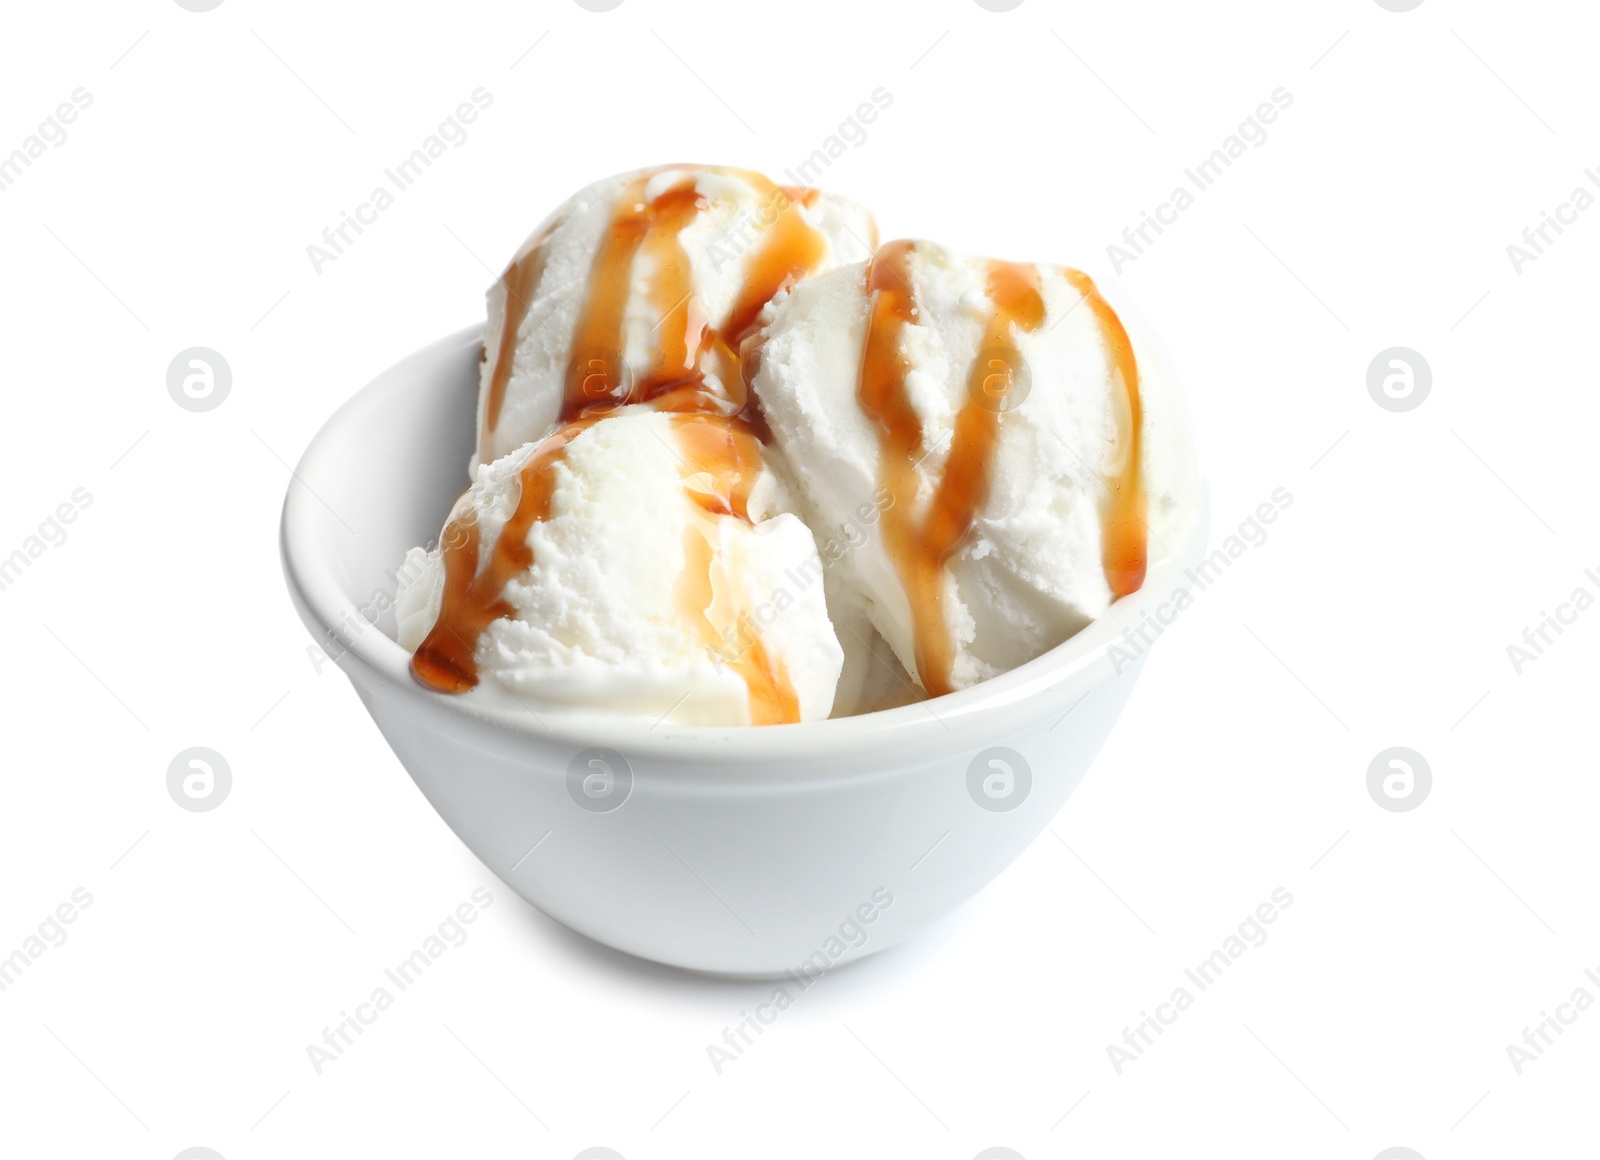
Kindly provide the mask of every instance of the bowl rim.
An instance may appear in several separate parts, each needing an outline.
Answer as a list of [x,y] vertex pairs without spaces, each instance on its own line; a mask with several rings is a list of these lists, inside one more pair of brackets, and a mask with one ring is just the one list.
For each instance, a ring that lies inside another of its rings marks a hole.
[[[292,474],[282,510],[279,541],[282,566],[293,603],[317,644],[336,643],[340,653],[332,659],[349,675],[352,660],[394,694],[421,701],[469,726],[486,726],[515,738],[579,750],[601,743],[634,756],[677,762],[813,760],[858,756],[869,741],[876,748],[899,746],[920,750],[955,736],[952,730],[1038,697],[1045,712],[1059,705],[1052,692],[1088,690],[1119,672],[1109,653],[1131,627],[1193,585],[1188,575],[1208,546],[1209,489],[1202,475],[1193,518],[1180,528],[1170,553],[1152,564],[1141,589],[1114,602],[1104,615],[1058,646],[1013,669],[968,688],[927,701],[847,717],[765,726],[682,725],[605,711],[519,699],[523,704],[439,693],[420,686],[410,672],[410,654],[363,615],[320,548],[317,531],[325,524],[322,505],[304,478],[321,476],[329,461],[352,461],[344,450],[368,428],[362,417],[379,410],[393,410],[388,396],[423,367],[457,353],[463,344],[480,344],[483,325],[478,322],[428,344],[386,369],[339,406],[311,439]],[[530,721],[528,707],[536,707],[537,719]]]

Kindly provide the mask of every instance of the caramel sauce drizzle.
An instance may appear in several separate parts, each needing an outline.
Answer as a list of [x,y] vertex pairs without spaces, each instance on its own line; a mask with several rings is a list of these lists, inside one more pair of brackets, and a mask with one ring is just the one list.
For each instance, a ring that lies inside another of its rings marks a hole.
[[800,721],[799,697],[781,661],[770,654],[758,632],[753,630],[736,588],[738,578],[713,549],[719,517],[731,515],[749,523],[748,502],[750,491],[762,469],[760,439],[745,425],[703,415],[674,416],[674,431],[685,473],[686,492],[699,511],[684,533],[685,564],[674,589],[681,617],[698,633],[707,651],[740,675],[748,690],[753,725]]
[[[740,346],[756,329],[760,313],[772,298],[818,268],[828,249],[825,237],[806,221],[801,209],[814,206],[820,195],[816,189],[777,185],[755,171],[726,170],[754,188],[761,211],[761,239],[742,259],[743,284],[723,325],[713,328],[692,285],[692,267],[678,236],[707,205],[691,174],[651,200],[644,198],[649,180],[669,166],[640,173],[618,194],[609,225],[592,265],[587,298],[570,346],[575,360],[597,358],[592,372],[571,375],[560,418],[566,422],[596,405],[650,402],[661,410],[740,414],[768,441],[764,422],[742,372]],[[506,312],[485,409],[485,435],[498,425],[519,333],[548,261],[547,243],[561,221],[554,217],[531,238],[501,277],[507,291]],[[657,346],[647,367],[629,384],[622,363],[623,314],[628,306],[636,258],[643,252],[655,265],[647,292],[660,317]],[[711,390],[705,378],[714,371],[723,394]]]
[[[460,693],[478,684],[477,642],[490,623],[513,612],[503,595],[506,584],[534,562],[526,540],[531,525],[548,518],[557,464],[576,435],[626,403],[672,412],[687,495],[698,515],[685,534],[685,566],[673,587],[680,614],[716,658],[736,671],[749,689],[751,718],[757,724],[800,720],[798,697],[784,668],[740,619],[733,578],[720,571],[711,538],[715,516],[731,516],[749,523],[748,496],[761,470],[761,445],[770,435],[744,379],[739,349],[768,301],[821,264],[827,241],[801,216],[800,207],[815,204],[817,191],[778,187],[757,173],[735,171],[767,199],[773,215],[757,248],[744,256],[744,282],[726,322],[714,328],[693,288],[692,267],[679,235],[707,205],[691,173],[650,200],[644,191],[657,170],[638,175],[620,192],[591,270],[586,300],[570,346],[579,369],[568,377],[557,431],[540,444],[520,473],[518,506],[480,568],[482,548],[469,494],[456,504],[441,540],[445,579],[439,617],[411,660],[416,679],[441,692]],[[492,433],[499,418],[519,331],[542,275],[554,223],[544,226],[501,276],[507,290],[505,319],[485,410],[485,430]],[[652,263],[646,293],[661,319],[649,363],[632,381],[623,365],[624,323],[636,262],[642,254]],[[707,380],[715,371],[720,393]]]
[[548,261],[546,243],[563,221],[563,215],[556,213],[544,223],[517,254],[500,278],[506,292],[505,313],[487,398],[480,444],[497,426],[511,372],[513,356],[522,323],[537,292]]
[[1119,465],[1105,479],[1111,498],[1102,531],[1102,556],[1105,579],[1115,597],[1125,596],[1142,588],[1148,564],[1147,498],[1141,478],[1143,416],[1139,372],[1131,342],[1117,314],[1101,295],[1091,278],[1078,270],[1063,268],[1062,273],[1084,298],[1094,314],[1109,356],[1114,395],[1119,390],[1123,407],[1118,419],[1124,438],[1118,438]]
[[572,421],[542,442],[521,470],[519,502],[480,568],[481,536],[469,491],[458,500],[441,538],[441,553],[445,574],[440,612],[432,629],[412,657],[411,668],[418,681],[441,692],[461,693],[479,683],[475,653],[478,638],[491,622],[514,612],[503,596],[506,583],[532,565],[532,551],[526,537],[533,524],[548,517],[556,482],[555,466],[564,458],[567,445],[600,418],[592,416]]
[[[968,376],[967,400],[957,414],[944,471],[925,510],[919,510],[919,465],[925,456],[923,428],[905,389],[910,364],[904,353],[904,329],[918,321],[919,307],[911,283],[910,259],[917,243],[897,240],[880,248],[869,265],[865,289],[872,303],[856,391],[861,407],[878,425],[882,442],[881,483],[894,499],[882,517],[882,536],[905,591],[913,624],[916,674],[931,697],[951,692],[955,647],[948,624],[946,563],[968,543],[990,487],[992,457],[1008,409],[999,404],[1013,387],[1011,363],[996,355],[1016,351],[1016,334],[1039,329],[1046,315],[1036,266],[998,261],[988,262],[985,290],[994,306]],[[1104,525],[1102,556],[1107,583],[1116,597],[1127,595],[1142,586],[1147,564],[1145,501],[1140,478],[1140,434],[1142,423],[1138,369],[1130,341],[1118,317],[1088,277],[1075,269],[1062,271],[1091,307],[1109,356],[1123,438],[1118,438],[1119,463],[1106,481],[1111,497]],[[998,371],[1008,376],[1003,391],[991,390],[989,380]]]
[[818,190],[775,185],[754,174],[764,201],[765,211],[776,215],[764,232],[762,244],[747,257],[744,285],[723,329],[729,343],[735,350],[755,329],[760,313],[771,299],[817,268],[825,255],[826,241],[820,232],[812,228],[801,213],[801,207],[814,205]]
[[[956,416],[944,472],[926,510],[918,512],[919,464],[925,456],[923,427],[910,402],[904,382],[911,367],[903,352],[903,330],[917,321],[919,309],[911,284],[910,259],[916,243],[898,240],[880,248],[869,266],[866,289],[872,304],[858,384],[858,398],[865,412],[877,422],[882,439],[882,484],[894,499],[881,518],[884,542],[906,593],[913,622],[916,672],[930,697],[950,692],[955,647],[948,627],[945,565],[967,542],[989,491],[991,458],[1005,415],[1003,409],[980,404],[991,368],[980,355],[969,368],[968,399]],[[994,307],[978,350],[986,354],[1015,349],[1016,330],[1035,331],[1046,316],[1035,266],[995,261],[988,265],[986,288]]]

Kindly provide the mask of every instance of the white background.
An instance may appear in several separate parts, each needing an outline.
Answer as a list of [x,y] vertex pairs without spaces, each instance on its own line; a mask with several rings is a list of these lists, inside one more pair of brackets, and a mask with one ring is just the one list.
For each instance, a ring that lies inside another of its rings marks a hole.
[[[0,40],[0,154],[17,146],[79,85],[94,103],[0,198],[5,371],[0,556],[18,547],[78,487],[94,501],[0,598],[8,803],[0,818],[0,956],[12,952],[79,886],[94,902],[0,999],[0,1154],[159,1158],[202,1144],[232,1160],[361,1156],[570,1156],[595,1144],[646,1157],[970,1156],[1000,1144],[1027,1156],[1368,1157],[1404,1145],[1430,1159],[1578,1154],[1593,1147],[1600,1013],[1586,1013],[1518,1076],[1505,1049],[1599,968],[1594,722],[1600,611],[1589,610],[1519,676],[1506,649],[1600,567],[1592,480],[1599,212],[1586,213],[1519,275],[1505,249],[1600,166],[1589,6],[1430,0],[1402,15],[1369,1],[1023,5],[1000,15],[963,0],[894,5],[626,2],[600,15],[567,1],[347,4],[234,0],[198,15],[165,0],[9,6]],[[821,182],[875,208],[886,237],[923,234],[984,254],[1066,261],[1109,276],[1106,247],[1281,85],[1293,107],[1118,280],[1170,346],[1193,399],[1219,540],[1281,486],[1294,504],[1163,639],[1098,766],[1047,833],[976,901],[924,938],[826,978],[719,1077],[705,1049],[769,988],[692,978],[595,948],[524,905],[464,849],[416,792],[335,668],[315,669],[279,576],[275,526],[291,463],[336,405],[398,357],[480,316],[482,290],[539,218],[583,182],[668,159],[793,167],[880,85],[894,103]],[[495,901],[456,948],[320,1076],[305,1049],[479,886]],[[305,250],[480,85],[495,98],[470,134],[320,275]],[[1279,886],[1294,896],[1269,935],[1119,1076],[1106,1049]],[[1365,389],[1368,362],[1394,344],[1415,348],[1433,368],[1433,393],[1409,414],[1380,409]],[[171,757],[198,744],[225,755],[235,784],[214,813],[180,811],[164,787]],[[195,415],[167,396],[167,363],[194,344],[222,351],[235,379],[223,406]],[[1414,812],[1380,810],[1365,788],[1368,762],[1394,744],[1426,755],[1434,788]]]

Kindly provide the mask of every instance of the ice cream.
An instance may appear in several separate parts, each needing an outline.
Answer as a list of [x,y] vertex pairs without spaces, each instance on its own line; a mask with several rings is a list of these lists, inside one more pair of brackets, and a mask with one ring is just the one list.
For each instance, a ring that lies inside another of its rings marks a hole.
[[567,412],[626,398],[676,410],[737,414],[747,402],[738,367],[738,347],[771,297],[801,279],[868,258],[877,243],[877,226],[868,210],[835,194],[775,184],[759,173],[725,167],[667,166],[593,182],[573,196],[536,229],[489,292],[480,392],[477,461],[487,463],[543,435]]
[[458,500],[437,545],[408,554],[397,601],[398,635],[418,680],[439,692],[541,709],[577,705],[693,725],[795,723],[882,709],[966,688],[1029,661],[1068,638],[1143,583],[1146,570],[1198,507],[1199,482],[1185,423],[1156,358],[1085,274],[1064,267],[969,258],[921,241],[879,247],[872,215],[846,199],[721,167],[665,166],[590,184],[536,229],[489,292],[471,489]]
[[539,703],[615,708],[689,724],[757,724],[825,718],[832,706],[842,658],[819,583],[780,599],[794,588],[785,572],[821,574],[815,546],[755,435],[737,420],[629,406],[604,417],[585,417],[480,469],[471,490],[459,501],[435,551],[412,551],[397,611],[400,644],[414,651],[414,672],[434,688]]
[[744,352],[763,414],[797,484],[803,508],[832,571],[919,685],[932,696],[964,688],[1017,666],[1065,640],[1142,582],[1152,551],[1160,552],[1171,526],[1191,512],[1199,481],[1177,404],[1149,352],[1140,350],[1090,278],[1072,269],[964,257],[927,242],[892,242],[865,263],[800,283],[770,306],[765,325]]

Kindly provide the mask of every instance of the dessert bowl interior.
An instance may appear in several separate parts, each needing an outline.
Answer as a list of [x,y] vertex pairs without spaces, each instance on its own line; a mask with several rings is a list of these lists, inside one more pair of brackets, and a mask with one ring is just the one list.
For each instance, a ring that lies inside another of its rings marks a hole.
[[535,906],[592,938],[643,957],[692,969],[743,975],[809,974],[900,942],[975,894],[1046,826],[1087,769],[1130,693],[1146,652],[1129,648],[1123,633],[1149,616],[1162,622],[1205,542],[1204,505],[1137,591],[1060,647],[997,678],[936,700],[854,717],[762,727],[683,726],[556,706],[479,703],[426,690],[411,679],[408,654],[393,641],[395,572],[407,548],[435,540],[453,501],[465,487],[473,442],[481,327],[471,327],[435,342],[385,372],[341,407],[312,441],[290,483],[280,535],[290,595],[316,641],[345,670],[392,748],[432,804],[475,854]]

